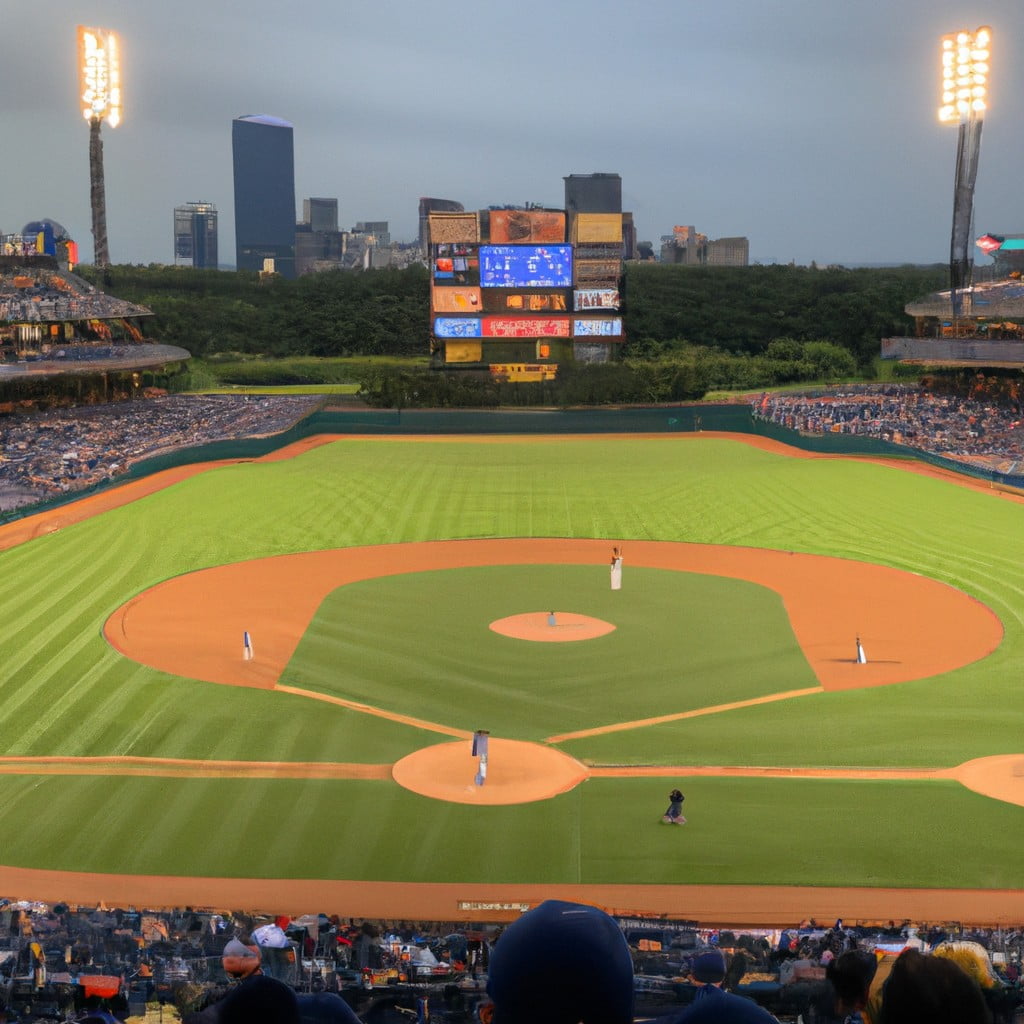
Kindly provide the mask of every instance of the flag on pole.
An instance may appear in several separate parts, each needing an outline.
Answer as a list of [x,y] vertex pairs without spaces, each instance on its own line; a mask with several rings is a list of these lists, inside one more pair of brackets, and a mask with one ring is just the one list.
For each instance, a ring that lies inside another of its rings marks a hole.
[[254,656],[254,651],[250,635],[248,631],[243,631],[243,660],[252,660]]

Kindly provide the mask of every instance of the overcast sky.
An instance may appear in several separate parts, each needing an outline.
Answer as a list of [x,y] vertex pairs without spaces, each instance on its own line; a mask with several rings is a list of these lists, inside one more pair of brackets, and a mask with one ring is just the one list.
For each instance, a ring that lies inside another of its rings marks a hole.
[[19,231],[28,221],[51,216],[79,241],[83,262],[92,260],[87,127],[77,103],[76,24],[115,29],[123,38],[124,124],[103,129],[110,257],[113,263],[172,262],[172,207],[200,199],[219,207],[221,262],[234,260],[231,120],[244,114],[272,114],[294,124],[297,216],[305,196],[338,197],[341,228],[370,220],[388,220],[393,240],[414,240],[419,196],[450,197],[473,209],[499,204],[563,205],[564,175],[616,171],[641,239],[656,242],[676,224],[691,224],[710,237],[748,236],[752,261],[795,263],[947,262],[948,258],[957,129],[937,123],[940,37],[988,23],[993,29],[991,101],[984,128],[976,192],[974,233],[1024,233],[1024,0],[475,0],[297,0],[247,0],[239,5],[220,0],[39,0],[5,4],[0,27],[3,144],[0,174],[0,231]]

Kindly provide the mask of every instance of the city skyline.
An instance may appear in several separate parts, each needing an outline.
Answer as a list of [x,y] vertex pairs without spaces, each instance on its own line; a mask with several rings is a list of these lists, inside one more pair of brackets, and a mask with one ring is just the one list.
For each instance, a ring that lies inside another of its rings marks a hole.
[[3,118],[11,144],[0,191],[0,230],[10,232],[45,216],[61,222],[78,242],[83,262],[92,260],[86,124],[76,103],[75,29],[78,22],[110,28],[123,39],[124,120],[104,135],[110,258],[113,263],[173,263],[170,217],[174,207],[200,198],[219,207],[223,252],[233,240],[231,122],[244,115],[269,114],[294,124],[296,198],[337,197],[340,226],[387,220],[395,241],[415,241],[420,196],[453,198],[471,209],[506,203],[561,207],[564,176],[600,172],[621,174],[624,209],[633,212],[639,239],[655,244],[677,224],[692,224],[710,237],[747,236],[752,262],[843,263],[948,262],[956,135],[938,122],[941,35],[986,24],[994,29],[991,92],[975,198],[974,234],[1024,232],[1020,170],[1024,160],[1024,70],[1012,47],[1024,36],[1024,6],[1013,0],[958,4],[947,0],[903,0],[897,11],[881,0],[852,5],[806,0],[724,0],[710,9],[660,0],[539,3],[468,9],[445,0],[426,6],[390,0],[372,6],[316,0],[300,12],[257,0],[238,13],[185,0],[172,9],[97,0],[64,19],[36,4],[9,11],[0,43],[0,72],[9,100]]

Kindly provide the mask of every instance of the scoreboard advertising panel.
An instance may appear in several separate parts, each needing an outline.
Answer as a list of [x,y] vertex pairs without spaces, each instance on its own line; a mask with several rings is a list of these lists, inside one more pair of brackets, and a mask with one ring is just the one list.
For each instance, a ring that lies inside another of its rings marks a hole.
[[536,338],[542,337],[571,338],[571,320],[567,317],[531,317],[527,316],[511,318],[491,317],[439,317],[434,320],[434,337],[441,338]]
[[481,308],[481,295],[479,287],[447,287],[432,290],[432,310],[439,313],[456,312],[466,313],[479,312]]
[[529,245],[482,245],[479,249],[479,280],[481,287],[510,288],[570,288],[573,283],[573,262],[571,246],[565,245],[533,246]]
[[566,239],[566,214],[560,211],[518,210],[494,210],[489,212],[489,239],[492,244],[503,243],[564,243]]
[[577,289],[574,293],[574,311],[594,309],[619,310],[620,298],[618,289],[598,289]]
[[545,313],[566,312],[568,308],[568,291],[529,292],[525,291],[512,291],[504,289],[482,289],[481,294],[484,313]]
[[573,320],[573,337],[589,337],[602,336],[617,337],[622,335],[622,317],[612,317],[610,318],[577,318]]

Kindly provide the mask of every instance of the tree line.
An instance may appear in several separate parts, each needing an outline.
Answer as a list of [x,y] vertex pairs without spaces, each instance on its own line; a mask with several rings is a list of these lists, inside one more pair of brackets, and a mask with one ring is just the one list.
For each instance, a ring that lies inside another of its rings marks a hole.
[[[562,364],[556,385],[509,385],[464,374],[438,374],[425,368],[363,365],[356,375],[364,397],[375,404],[477,405],[670,401],[700,398],[713,388],[749,389],[870,374],[883,337],[912,333],[913,323],[903,310],[908,302],[944,286],[946,270],[942,265],[852,269],[814,266],[684,267],[650,263],[627,263],[622,288],[625,341],[621,361],[594,366]],[[216,369],[216,360],[232,353],[292,365],[297,357],[423,357],[430,351],[429,276],[425,266],[394,270],[324,272],[289,281],[275,276],[158,266],[115,266],[101,270],[84,266],[77,272],[109,293],[150,308],[155,315],[143,328],[154,339],[184,347]],[[235,361],[227,383],[270,383],[273,368]]]
[[[227,352],[280,356],[423,355],[429,351],[429,278],[427,268],[418,265],[401,270],[339,271],[311,274],[292,280],[247,273],[153,266],[78,267],[77,273],[118,297],[147,306],[156,314],[144,327],[155,339],[187,348],[196,356]],[[827,341],[848,350],[863,368],[878,355],[880,338],[911,333],[913,324],[903,309],[908,302],[943,287],[947,271],[942,265],[847,269],[773,265],[741,267],[684,267],[653,263],[626,263],[623,283],[625,355],[645,358],[695,346],[741,355],[764,355],[774,340]]]

